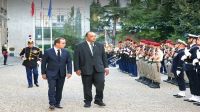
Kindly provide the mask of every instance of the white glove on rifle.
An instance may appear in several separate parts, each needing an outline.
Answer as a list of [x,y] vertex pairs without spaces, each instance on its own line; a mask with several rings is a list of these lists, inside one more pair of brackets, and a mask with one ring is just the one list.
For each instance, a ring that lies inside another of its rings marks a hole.
[[177,70],[176,72],[177,76],[179,76],[181,72],[182,71]]
[[182,62],[183,61],[188,58],[187,57],[186,54],[185,56],[184,54],[181,58]]
[[197,50],[197,59],[200,59],[200,50]]
[[184,52],[187,57],[189,56],[190,58],[191,54],[187,48],[185,48]]
[[198,64],[199,60],[197,58],[193,60],[193,65],[196,65],[197,62]]

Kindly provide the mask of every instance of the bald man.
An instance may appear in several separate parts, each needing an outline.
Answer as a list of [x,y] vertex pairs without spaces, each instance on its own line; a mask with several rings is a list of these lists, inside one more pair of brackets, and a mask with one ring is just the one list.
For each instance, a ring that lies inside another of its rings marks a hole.
[[93,86],[93,83],[96,88],[96,94],[94,103],[100,106],[105,106],[105,103],[103,103],[103,95],[105,79],[105,76],[109,74],[109,72],[106,54],[105,52],[104,45],[100,44],[101,43],[96,42],[96,34],[92,32],[87,32],[85,36],[86,40],[83,42],[77,45],[75,50],[74,57],[74,69],[77,75],[80,76],[81,76],[83,85],[84,95],[84,103],[85,101],[84,107],[88,108],[91,107],[91,103],[93,99],[92,94],[92,84]]

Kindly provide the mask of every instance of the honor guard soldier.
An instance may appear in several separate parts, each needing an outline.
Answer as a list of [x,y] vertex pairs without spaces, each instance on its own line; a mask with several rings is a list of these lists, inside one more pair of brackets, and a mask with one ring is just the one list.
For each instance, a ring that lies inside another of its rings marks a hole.
[[175,46],[177,50],[174,55],[173,57],[172,66],[172,71],[178,83],[178,85],[180,92],[177,94],[172,96],[176,96],[174,97],[179,98],[185,97],[186,86],[185,84],[184,75],[184,71],[183,64],[184,66],[184,61],[182,60],[181,59],[184,54],[184,50],[187,45],[186,42],[182,41],[183,40],[178,39],[176,46]]
[[198,101],[193,104],[199,106],[200,106],[200,34],[197,40],[197,43],[198,49],[196,53],[195,58],[193,61],[193,65],[195,66],[197,72],[197,76],[196,74],[197,77],[196,80],[197,84],[198,96],[197,94],[198,98]]
[[192,95],[192,97],[188,99],[186,99],[183,101],[194,102],[198,101],[198,99],[197,95],[198,95],[196,87],[197,86],[195,81],[196,79],[196,71],[195,66],[191,63],[193,63],[194,57],[198,48],[197,44],[196,44],[198,37],[197,35],[189,34],[188,35],[188,39],[187,37],[188,44],[189,44],[187,48],[186,47],[184,51],[185,55],[183,57],[182,55],[182,60],[185,61],[185,71],[187,76],[189,80],[189,83],[190,91]]
[[30,39],[27,44],[28,44],[28,47],[23,48],[20,54],[20,55],[23,60],[22,66],[23,65],[24,65],[26,69],[26,72],[28,84],[28,88],[32,88],[33,87],[32,76],[33,75],[34,80],[34,84],[38,87],[39,87],[38,82],[38,60],[39,62],[42,57],[42,53],[40,49],[36,47],[34,47],[34,43],[31,39],[30,37]]

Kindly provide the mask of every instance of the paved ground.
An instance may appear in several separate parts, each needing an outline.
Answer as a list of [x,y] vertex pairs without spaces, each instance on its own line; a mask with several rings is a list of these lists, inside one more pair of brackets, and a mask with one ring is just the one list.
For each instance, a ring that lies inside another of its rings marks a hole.
[[[105,98],[104,102],[106,102],[107,106],[103,108],[101,108],[93,104],[91,108],[87,109],[83,108],[83,101],[82,103],[83,97],[82,86],[80,78],[74,74],[72,78],[66,81],[63,93],[62,107],[63,105],[65,109],[60,110],[56,109],[57,112],[200,112],[200,107],[197,107],[190,103],[184,102],[183,99],[175,99],[172,95],[178,91],[177,87],[163,82],[160,89],[151,89],[137,82],[126,74],[121,73],[115,68],[111,68],[111,72],[110,76],[106,77]],[[31,89],[27,88],[25,73],[24,68],[20,63],[13,63],[13,66],[7,66],[0,69],[0,112],[48,112],[47,86],[47,82],[41,79],[39,80],[40,84],[39,88],[35,87]],[[186,94],[189,96],[189,93]]]
[[20,60],[20,58],[18,57],[11,57],[9,56],[7,61],[7,65],[3,65],[3,60],[4,60],[2,56],[0,56],[0,68],[11,66],[13,66],[17,64]]

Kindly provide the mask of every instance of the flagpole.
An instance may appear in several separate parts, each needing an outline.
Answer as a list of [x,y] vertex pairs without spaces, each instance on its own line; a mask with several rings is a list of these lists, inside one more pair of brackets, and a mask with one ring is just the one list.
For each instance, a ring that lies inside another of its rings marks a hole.
[[52,18],[51,17],[49,18],[50,22],[50,37],[51,49],[53,46],[53,41],[52,28]]
[[[35,17],[36,11],[35,13],[36,9],[35,11],[35,5],[34,0],[32,0],[31,7],[32,23],[32,25],[33,29],[32,27],[32,33],[31,37],[28,37],[35,41],[35,18],[36,16]],[[35,43],[34,41],[34,46],[35,44]],[[30,35],[30,34],[29,33],[29,35]]]
[[[41,23],[42,37],[42,51],[44,54],[44,20],[43,9],[43,5],[41,5],[41,20],[42,18]],[[42,0],[41,1],[42,3]]]
[[52,0],[50,0],[49,3],[48,15],[49,17],[49,22],[50,26],[49,24],[50,28],[50,44],[52,45],[50,45],[52,49],[53,45],[52,47],[53,43],[52,32]]
[[[35,40],[35,14],[32,19],[33,24],[32,22],[33,26],[32,37],[32,40],[36,41]],[[35,43],[34,41],[34,45],[35,47]]]

